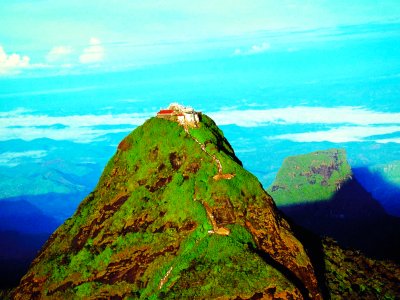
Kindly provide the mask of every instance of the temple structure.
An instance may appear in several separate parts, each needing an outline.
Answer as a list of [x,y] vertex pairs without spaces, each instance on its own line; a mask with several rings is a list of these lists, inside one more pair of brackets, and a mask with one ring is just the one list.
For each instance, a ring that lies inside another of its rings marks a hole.
[[157,117],[173,121],[175,121],[184,126],[197,127],[199,123],[201,115],[201,112],[197,112],[192,108],[183,106],[177,103],[171,103],[167,109],[162,109],[157,113]]

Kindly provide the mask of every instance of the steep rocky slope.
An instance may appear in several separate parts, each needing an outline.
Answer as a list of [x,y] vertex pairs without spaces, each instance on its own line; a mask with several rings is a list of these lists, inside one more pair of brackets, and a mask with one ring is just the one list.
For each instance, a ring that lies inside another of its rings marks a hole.
[[16,299],[45,299],[83,297],[88,299],[111,298],[173,299],[188,298],[207,299],[221,297],[225,299],[271,298],[296,299],[309,298],[318,299],[322,298],[313,266],[303,246],[295,236],[289,225],[276,209],[273,201],[253,175],[244,170],[229,144],[213,121],[204,114],[198,128],[186,128],[168,120],[152,118],[136,129],[121,142],[116,153],[108,163],[95,189],[81,204],[75,214],[62,225],[49,239],[14,293]]

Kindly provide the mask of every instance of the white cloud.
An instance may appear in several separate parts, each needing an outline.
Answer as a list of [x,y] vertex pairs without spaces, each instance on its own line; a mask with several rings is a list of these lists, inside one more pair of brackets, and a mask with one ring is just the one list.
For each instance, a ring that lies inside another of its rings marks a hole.
[[238,126],[247,127],[265,126],[269,124],[291,125],[298,124],[324,124],[336,127],[328,130],[307,132],[299,133],[290,133],[274,136],[265,137],[268,139],[280,139],[289,140],[297,142],[321,142],[326,141],[336,143],[373,141],[379,143],[400,143],[400,138],[380,138],[379,135],[392,134],[400,131],[400,113],[396,112],[379,112],[366,109],[359,107],[335,107],[331,108],[323,107],[305,107],[300,106],[294,107],[258,110],[238,110],[236,109],[220,111],[209,114],[215,121],[219,125],[228,125],[233,124]]
[[0,141],[3,141],[15,139],[21,139],[27,141],[29,141],[42,138],[46,138],[59,141],[64,140],[72,141],[78,143],[88,143],[101,140],[103,136],[108,134],[112,134],[131,131],[135,127],[128,127],[121,129],[97,129],[90,127],[82,127],[76,126],[74,127],[68,127],[59,129],[53,128],[21,127],[23,128],[0,128]]
[[96,63],[102,61],[104,57],[104,48],[101,43],[99,39],[95,38],[91,38],[89,42],[89,46],[84,49],[82,55],[80,55],[79,59],[81,63],[86,64]]
[[253,45],[248,51],[249,54],[254,54],[264,52],[270,49],[271,45],[268,43],[265,42],[260,45]]
[[382,127],[366,126],[344,126],[324,131],[306,132],[302,133],[286,134],[276,136],[272,137],[268,137],[267,139],[279,139],[290,140],[296,142],[329,142],[336,143],[355,142],[372,141],[380,143],[385,143],[389,142],[400,143],[400,139],[383,139],[375,138],[372,140],[368,138],[376,135],[380,135],[389,134],[397,132],[400,132],[400,126],[386,126]]
[[239,48],[238,48],[234,50],[234,55],[238,55],[242,54],[242,50]]
[[3,48],[4,47],[0,46],[0,75],[10,73],[17,72],[19,68],[20,69],[23,68],[28,67],[30,62],[30,58],[26,55],[22,56],[18,54],[15,53],[11,54],[7,54]]
[[51,63],[59,61],[64,61],[73,51],[72,47],[66,46],[54,46],[49,52],[46,57],[46,60]]
[[248,49],[244,49],[244,50],[239,48],[235,49],[233,54],[236,55],[251,55],[261,53],[268,51],[271,47],[270,43],[264,42],[263,43],[258,45],[254,45]]
[[15,127],[50,126],[59,124],[70,127],[84,127],[108,125],[119,125],[123,124],[132,125],[138,125],[142,123],[153,114],[145,113],[118,114],[112,115],[113,114],[95,115],[81,115],[57,116],[37,115],[9,112],[9,115],[4,117],[0,117],[0,128],[5,128],[11,126]]
[[385,144],[388,143],[395,143],[400,144],[400,138],[389,138],[387,139],[382,139],[376,140],[376,142]]
[[[77,115],[53,117],[45,115],[37,115],[29,114],[21,108],[17,110],[0,114],[0,141],[12,140],[13,139],[32,140],[42,138],[47,138],[55,140],[68,140],[76,142],[85,143],[91,142],[100,139],[104,135],[123,132],[128,132],[138,125],[141,125],[143,122],[154,114],[144,113],[120,114],[113,115],[109,114],[97,115]],[[121,128],[99,128],[96,126],[112,126],[125,125]]]
[[47,155],[47,151],[41,150],[30,150],[32,151],[16,152],[7,152],[1,153],[0,160],[0,165],[11,167],[14,167],[20,164],[20,159],[23,158],[39,159],[46,156]]
[[18,108],[14,109],[16,110],[0,112],[0,121],[1,119],[1,118],[10,117],[8,118],[15,117],[16,117],[22,114],[25,114],[31,112],[31,110],[21,107]]
[[[285,139],[300,142],[309,142],[328,141],[338,143],[344,142],[372,140],[379,143],[400,142],[397,137],[379,139],[379,135],[400,132],[400,113],[392,113],[372,111],[358,107],[338,107],[334,108],[320,107],[298,107],[257,110],[239,110],[233,108],[207,114],[215,120],[218,125],[226,125],[233,124],[246,127],[264,126],[270,124],[290,125],[297,124],[327,124],[334,128],[328,130],[302,133],[291,133],[267,137],[271,139]],[[140,125],[155,113],[106,114],[96,115],[80,115],[58,116],[36,115],[26,109],[20,108],[13,111],[0,113],[0,141],[15,139],[31,140],[41,138],[47,138],[57,140],[67,140],[86,143],[101,139],[105,134],[127,132]]]
[[312,107],[299,106],[293,107],[258,110],[227,110],[208,113],[218,125],[226,125],[233,124],[244,127],[249,127],[262,126],[269,123],[280,124],[348,124],[361,125],[384,124],[400,124],[400,113],[394,112],[395,113],[379,112],[373,111],[359,107],[346,106],[329,108],[325,107]]

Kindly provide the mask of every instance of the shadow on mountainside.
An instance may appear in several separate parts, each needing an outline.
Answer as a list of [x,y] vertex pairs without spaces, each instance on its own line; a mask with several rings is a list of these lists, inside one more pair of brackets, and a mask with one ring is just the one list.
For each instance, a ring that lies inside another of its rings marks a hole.
[[34,205],[24,200],[18,200],[10,201],[2,199],[0,202],[0,289],[15,287],[19,282],[21,278],[27,271],[31,262],[50,235],[60,224],[61,222],[44,213]]
[[18,285],[21,279],[26,273],[33,259],[34,259],[38,252],[49,237],[51,233],[24,233],[13,231],[0,231],[0,289],[5,289],[12,288]]
[[365,255],[378,259],[389,259],[400,263],[400,218],[395,217],[387,214],[383,208],[360,184],[356,179],[352,179],[342,186],[332,199],[325,201],[278,207],[282,212],[290,218],[292,222],[301,226],[321,236],[329,236],[337,240],[342,246],[361,250]]
[[353,172],[355,176],[362,185],[367,187],[371,192],[379,201],[388,213],[395,216],[400,217],[400,188],[399,186],[387,181],[379,172],[370,170],[367,168],[363,167],[361,168],[354,168]]
[[296,236],[302,244],[306,250],[309,257],[314,268],[314,271],[318,281],[318,285],[324,299],[330,299],[327,283],[325,261],[326,256],[321,238],[317,235],[305,228],[297,225],[289,219],[289,222]]
[[19,202],[23,201],[28,203],[34,206],[38,209],[44,214],[53,218],[57,220],[58,226],[62,223],[68,218],[73,215],[79,204],[86,196],[89,192],[74,193],[70,194],[55,193],[51,192],[46,194],[32,195],[26,194],[12,197],[4,198],[0,199],[0,203],[5,201],[10,202]]

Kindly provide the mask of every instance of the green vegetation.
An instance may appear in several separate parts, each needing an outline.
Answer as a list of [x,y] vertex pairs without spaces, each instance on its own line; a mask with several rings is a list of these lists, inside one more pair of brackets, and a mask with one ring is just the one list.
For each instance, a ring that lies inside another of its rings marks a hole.
[[185,263],[179,262],[177,265],[178,270],[171,273],[171,279],[166,283],[161,291],[162,298],[171,299],[178,299],[190,298],[194,296],[201,298],[210,298],[239,296],[249,298],[256,292],[262,292],[266,287],[266,283],[269,282],[271,287],[277,287],[279,292],[285,290],[293,291],[294,287],[286,278],[272,267],[265,263],[260,257],[249,250],[247,244],[244,244],[229,236],[225,237],[217,235],[209,235],[198,243],[194,249],[182,257],[178,257],[177,259],[185,260]]
[[279,171],[273,184],[268,188],[268,192],[273,198],[278,205],[300,204],[306,202],[330,200],[337,190],[348,180],[352,177],[352,173],[351,168],[346,159],[346,154],[344,150],[340,149],[330,149],[332,150],[320,151],[308,154],[289,157],[285,159],[282,166]]
[[[176,123],[162,119],[152,118],[136,129],[121,142],[116,153],[109,161],[94,191],[84,199],[73,217],[67,220],[51,237],[16,291],[16,299],[35,294],[43,299],[66,298],[117,297],[129,299],[232,298],[265,298],[297,299],[308,292],[314,300],[320,297],[313,266],[303,246],[293,234],[289,225],[279,213],[255,176],[243,169],[233,150],[219,129],[211,119],[203,115],[199,128],[190,128],[189,133]],[[281,187],[298,186],[290,196],[297,197],[302,185],[316,186],[318,190],[306,190],[307,201],[313,201],[317,197],[329,197],[330,193],[321,195],[321,186],[336,188],[338,183],[343,183],[351,174],[343,150],[331,150],[321,154],[288,159],[275,185]],[[394,294],[377,282],[370,286],[366,277],[358,281],[340,267],[346,265],[345,256],[328,247],[326,260],[327,278],[332,296],[343,294],[349,295],[374,294],[390,300]],[[229,179],[215,177],[219,172],[217,160],[222,164],[222,175],[229,174]]]
[[399,295],[400,277],[400,270],[397,264],[389,262],[378,261],[365,257],[356,251],[350,250],[345,250],[339,247],[335,241],[326,238],[323,242],[323,248],[325,256],[325,264],[326,280],[330,293],[331,299],[398,299]]

